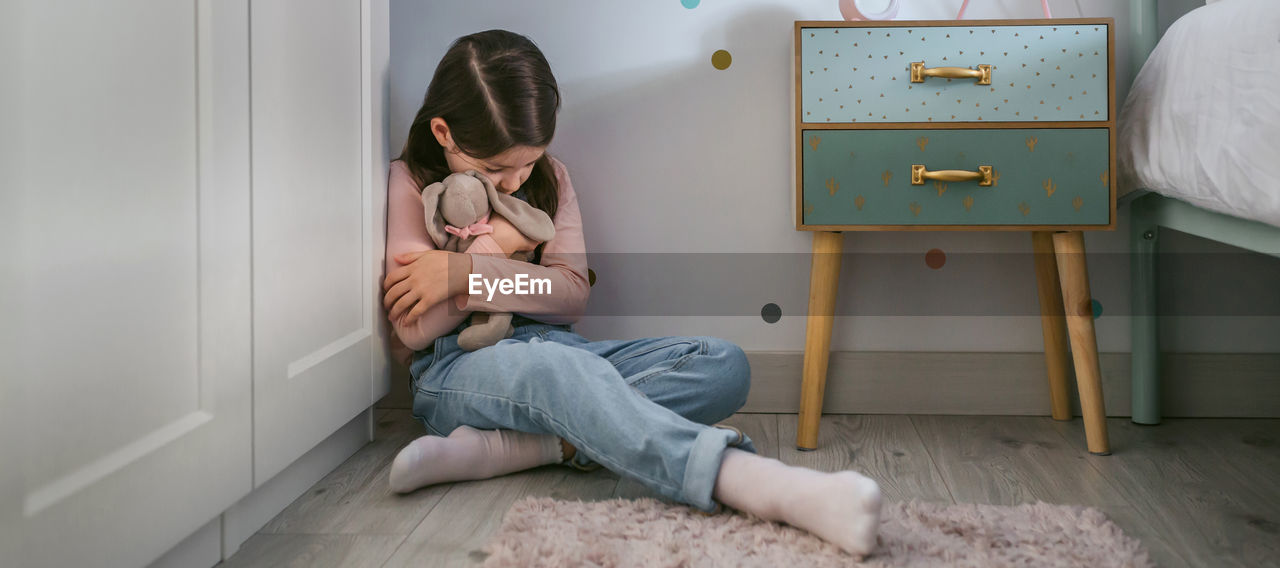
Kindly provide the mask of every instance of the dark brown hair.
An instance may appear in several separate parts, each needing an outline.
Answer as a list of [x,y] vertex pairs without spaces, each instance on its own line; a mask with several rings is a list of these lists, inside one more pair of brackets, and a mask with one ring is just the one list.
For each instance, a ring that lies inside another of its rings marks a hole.
[[[440,116],[448,125],[453,140],[464,154],[480,159],[488,159],[517,146],[545,147],[553,138],[560,99],[557,83],[543,54],[528,37],[505,30],[493,29],[464,36],[454,41],[438,65],[410,129],[404,149],[398,159],[403,160],[421,188],[451,174],[443,149],[431,131],[430,120]],[[558,207],[558,185],[549,155],[544,152],[521,187],[526,193],[529,203],[554,218]]]

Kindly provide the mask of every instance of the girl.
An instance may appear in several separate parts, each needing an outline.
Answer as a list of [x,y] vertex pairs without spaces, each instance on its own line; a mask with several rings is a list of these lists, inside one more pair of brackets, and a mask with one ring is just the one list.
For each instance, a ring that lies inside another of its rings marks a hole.
[[[719,512],[721,505],[803,528],[861,558],[875,546],[881,499],[877,483],[853,471],[824,473],[756,455],[752,441],[735,427],[711,425],[729,417],[745,403],[751,374],[744,352],[731,342],[711,337],[663,337],[634,340],[591,341],[574,332],[572,325],[584,311],[589,289],[582,225],[576,196],[565,165],[547,154],[560,103],[557,84],[541,51],[523,35],[493,29],[457,39],[439,63],[400,157],[391,164],[384,305],[399,342],[394,352],[410,367],[414,415],[430,432],[402,449],[391,466],[390,486],[399,493],[442,482],[487,478],[548,464],[561,464],[585,470],[605,467],[705,513]],[[545,243],[532,243],[496,213],[490,217],[493,233],[481,235],[465,253],[437,251],[426,233],[420,191],[430,183],[474,168],[499,188],[547,212],[555,223],[555,238]],[[456,341],[471,311],[513,311],[515,334],[493,346],[466,353]],[[550,294],[467,294],[472,273],[491,283],[497,278],[548,279]],[[534,250],[533,264],[505,258],[511,253]]]

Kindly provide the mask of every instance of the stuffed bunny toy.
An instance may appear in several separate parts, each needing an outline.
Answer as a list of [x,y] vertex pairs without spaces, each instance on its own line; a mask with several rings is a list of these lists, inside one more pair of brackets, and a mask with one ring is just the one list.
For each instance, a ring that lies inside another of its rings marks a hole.
[[[439,249],[457,252],[465,251],[480,234],[492,233],[493,227],[488,222],[491,212],[496,211],[529,239],[539,242],[545,242],[553,239],[555,231],[553,222],[547,213],[514,196],[498,192],[492,183],[475,169],[460,173],[455,173],[425,188],[421,195],[428,234]],[[494,344],[513,335],[512,314],[508,312],[477,312],[472,313],[470,325],[460,333],[458,343],[462,350],[471,351]],[[511,257],[527,261],[532,257],[532,253],[517,254]]]

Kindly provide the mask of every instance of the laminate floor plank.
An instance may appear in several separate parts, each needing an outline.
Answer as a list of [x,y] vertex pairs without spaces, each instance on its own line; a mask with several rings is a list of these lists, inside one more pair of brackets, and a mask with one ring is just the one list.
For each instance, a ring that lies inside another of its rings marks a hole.
[[941,503],[955,503],[942,476],[908,417],[904,415],[823,415],[817,449],[810,451],[797,450],[795,446],[798,422],[798,414],[779,416],[779,438],[788,442],[780,446],[781,461],[822,471],[855,470],[877,481],[885,499],[899,501],[916,500]]
[[500,524],[503,514],[519,498],[539,490],[548,491],[568,473],[566,468],[558,466],[544,466],[490,479],[446,484],[449,491],[404,541],[384,565],[389,567],[410,566],[463,566],[482,560],[485,556],[479,549]]
[[[1170,421],[1155,427],[1164,429],[1187,446],[1192,459],[1210,462],[1224,471],[1223,480],[1231,484],[1233,493],[1238,491],[1248,499],[1264,502],[1273,516],[1280,508],[1280,419],[1219,419],[1209,420],[1183,419]],[[1280,520],[1272,516],[1272,528]]]
[[[1275,457],[1261,451],[1251,455],[1232,445],[1249,446],[1244,440],[1274,439],[1274,425],[1280,422],[1243,421],[1246,431],[1241,431],[1242,422],[1207,419],[1168,420],[1157,426],[1137,425],[1124,418],[1107,420],[1113,452],[1109,457],[1084,454],[1087,461],[1111,482],[1135,508],[1138,520],[1122,528],[1145,543],[1162,565],[1172,564],[1168,551],[1194,566],[1280,566],[1280,509],[1275,504],[1280,492],[1280,469],[1275,469]],[[1078,450],[1084,450],[1083,428],[1077,421],[1061,425],[1061,435]],[[1252,427],[1260,427],[1265,438],[1258,438]]]
[[382,565],[391,555],[404,538],[403,535],[315,534],[276,534],[258,533],[248,539],[235,554],[226,561],[218,564],[217,568],[376,568]]
[[[1088,451],[1065,438],[1062,432],[1065,423],[1044,417],[998,416],[943,416],[919,415],[910,417],[957,503],[1012,505],[1042,501],[1050,503],[1096,507],[1130,535],[1140,538],[1158,564],[1165,567],[1187,566],[1186,562],[1165,541],[1143,538],[1142,530],[1148,525],[1110,476],[1092,466],[1087,459]],[[1084,440],[1082,430],[1077,437]]]
[[1124,506],[1125,502],[1102,474],[1088,464],[1082,455],[1061,436],[1051,418],[1010,416],[995,417],[975,416],[942,416],[920,415],[909,417],[957,503],[976,503],[1010,505],[1040,501],[1095,506]]
[[448,490],[447,486],[433,486],[405,495],[397,494],[390,490],[388,480],[390,465],[396,454],[411,441],[426,434],[425,428],[413,418],[407,409],[383,409],[375,420],[375,439],[359,450],[265,525],[259,532],[271,534],[393,534],[408,535]]

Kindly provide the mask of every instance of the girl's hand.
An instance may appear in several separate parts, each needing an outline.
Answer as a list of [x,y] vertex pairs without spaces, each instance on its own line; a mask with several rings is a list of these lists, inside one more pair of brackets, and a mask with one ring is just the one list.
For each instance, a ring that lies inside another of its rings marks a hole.
[[384,280],[383,287],[386,292],[383,304],[393,322],[404,316],[403,325],[409,325],[432,306],[466,290],[467,275],[471,270],[471,255],[438,250],[425,250],[396,255],[393,259],[404,265],[391,271]]
[[532,251],[538,246],[539,242],[528,238],[497,212],[493,211],[490,216],[489,224],[495,229],[491,236],[508,256],[520,252]]

